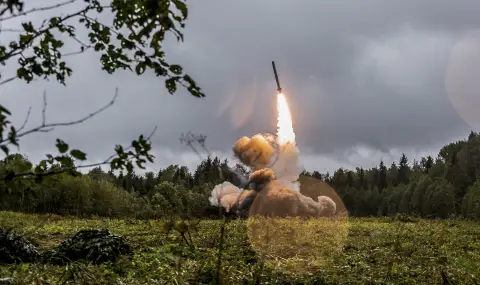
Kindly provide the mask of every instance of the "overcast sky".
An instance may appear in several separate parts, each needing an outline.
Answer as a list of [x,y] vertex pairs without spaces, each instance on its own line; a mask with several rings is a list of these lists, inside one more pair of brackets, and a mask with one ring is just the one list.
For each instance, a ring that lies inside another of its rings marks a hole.
[[[33,109],[28,127],[40,123],[43,91],[48,93],[47,121],[51,122],[75,119],[93,111],[110,101],[117,86],[120,94],[115,105],[103,113],[80,125],[58,129],[49,133],[32,134],[21,141],[21,151],[35,162],[54,149],[55,139],[59,137],[88,153],[89,160],[95,162],[108,157],[117,143],[128,143],[142,133],[148,134],[155,125],[159,127],[152,141],[157,161],[148,168],[155,171],[170,164],[182,164],[193,168],[200,159],[178,140],[182,132],[191,131],[207,135],[207,147],[223,158],[233,159],[230,146],[241,136],[251,136],[260,132],[276,132],[275,83],[270,62],[275,59],[281,82],[291,108],[297,140],[302,154],[302,163],[308,170],[331,171],[339,167],[372,167],[382,159],[389,164],[405,152],[411,160],[427,154],[436,155],[442,145],[466,137],[471,129],[479,130],[480,121],[480,40],[480,1],[419,0],[405,1],[295,1],[280,0],[258,1],[189,1],[190,10],[183,43],[168,43],[167,58],[172,63],[180,63],[202,88],[208,97],[198,100],[181,89],[173,97],[164,89],[164,80],[149,73],[139,77],[126,71],[110,75],[100,70],[99,54],[92,52],[68,59],[74,73],[65,87],[55,82],[36,81],[30,84],[14,81],[2,87],[0,101],[14,113],[13,121],[20,126],[30,105]],[[1,69],[3,78],[15,73],[15,62]],[[21,19],[41,22],[48,13],[38,13]],[[43,3],[54,4],[56,1],[28,1],[27,9]],[[3,23],[3,28],[15,28],[20,23],[16,20]],[[4,45],[13,34],[1,32],[0,39]],[[54,11],[65,13],[78,7],[72,6]]]

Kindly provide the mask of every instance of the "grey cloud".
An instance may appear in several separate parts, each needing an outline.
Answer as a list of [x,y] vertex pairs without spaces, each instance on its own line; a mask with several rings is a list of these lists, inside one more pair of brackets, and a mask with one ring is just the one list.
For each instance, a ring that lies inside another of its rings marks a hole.
[[[160,160],[175,163],[175,158],[188,149],[177,141],[181,132],[190,131],[207,134],[208,148],[228,155],[235,140],[244,135],[250,136],[259,132],[276,132],[275,87],[270,62],[276,60],[282,86],[286,91],[292,112],[297,139],[308,165],[328,165],[366,163],[367,159],[358,159],[349,151],[363,145],[381,156],[393,150],[424,150],[467,135],[469,127],[453,109],[445,91],[445,73],[451,46],[466,33],[480,27],[480,19],[476,13],[480,7],[479,1],[396,1],[311,1],[294,3],[290,1],[189,1],[190,16],[185,33],[185,42],[180,44],[173,40],[166,44],[168,61],[181,63],[208,95],[205,99],[195,99],[182,90],[172,97],[165,90],[163,80],[149,74],[139,77],[125,72],[109,75],[99,70],[98,54],[91,53],[70,59],[75,73],[66,88],[51,83],[37,82],[27,85],[15,81],[2,89],[2,102],[18,115],[14,120],[20,123],[29,104],[35,108],[35,118],[40,118],[41,94],[45,88],[49,96],[49,113],[51,120],[76,118],[108,102],[117,86],[121,92],[117,104],[99,116],[81,125],[47,134],[38,134],[24,140],[23,149],[33,152],[50,147],[56,137],[61,137],[87,150],[91,157],[103,157],[117,143],[127,143],[141,133],[147,134],[155,124],[159,127],[153,141],[155,149],[171,153]],[[376,164],[379,155],[371,155]]]

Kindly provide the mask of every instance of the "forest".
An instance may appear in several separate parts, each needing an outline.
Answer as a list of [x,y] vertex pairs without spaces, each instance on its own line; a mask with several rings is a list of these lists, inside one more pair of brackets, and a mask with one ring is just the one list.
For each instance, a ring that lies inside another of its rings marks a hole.
[[[42,179],[12,178],[12,174],[29,172],[40,166],[35,166],[23,154],[9,154],[0,164],[1,181],[0,188],[0,210],[30,213],[49,213],[63,215],[117,217],[128,217],[145,219],[173,217],[194,218],[218,218],[220,214],[218,209],[209,205],[208,198],[214,186],[225,180],[240,186],[242,176],[248,175],[248,170],[240,164],[230,167],[228,161],[215,157],[209,157],[200,163],[195,170],[191,171],[185,166],[171,165],[156,172],[148,172],[144,175],[139,175],[131,171],[115,175],[112,171],[105,172],[99,167],[92,169],[86,174],[74,171],[39,177]],[[305,170],[300,177],[311,177],[318,181],[318,187],[332,186],[343,202],[350,216],[361,217],[391,216],[399,213],[424,218],[457,218],[480,219],[480,134],[472,131],[466,139],[448,144],[441,148],[436,159],[430,156],[411,160],[403,154],[397,162],[387,165],[382,161],[375,167],[368,169],[358,167],[354,170],[341,168],[331,173]],[[52,169],[61,166],[53,164]]]

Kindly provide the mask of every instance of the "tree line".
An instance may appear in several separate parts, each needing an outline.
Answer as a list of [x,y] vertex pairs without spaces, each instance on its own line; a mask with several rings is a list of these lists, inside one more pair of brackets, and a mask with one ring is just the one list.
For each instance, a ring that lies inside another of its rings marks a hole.
[[[227,160],[222,161],[217,157],[209,157],[201,162],[192,173],[186,166],[172,165],[158,171],[158,173],[148,172],[143,175],[136,174],[132,171],[116,174],[111,171],[105,172],[99,166],[84,174],[77,172],[62,173],[37,179],[5,179],[9,174],[27,172],[36,167],[22,154],[10,154],[0,162],[0,210],[19,211],[33,213],[53,213],[63,215],[150,218],[161,218],[177,216],[205,218],[214,218],[220,216],[218,209],[209,205],[208,197],[214,186],[226,180],[238,186],[244,186],[244,177],[249,174],[248,170],[240,164],[230,167]],[[467,139],[448,144],[441,149],[436,158],[429,156],[411,162],[404,153],[397,161],[388,166],[382,161],[376,166],[369,169],[358,167],[354,170],[338,169],[331,174],[305,170],[301,175],[313,178],[332,187],[338,194],[351,216],[385,216],[400,213],[427,218],[437,218],[460,217],[480,220],[480,133],[471,132]],[[52,168],[61,166],[53,164]]]
[[305,171],[304,175],[311,176],[323,180],[337,191],[349,212],[355,216],[380,216],[401,213],[428,218],[445,218],[454,216],[467,218],[480,219],[480,134],[472,131],[466,139],[445,145],[439,152],[435,159],[431,156],[423,157],[410,163],[405,154],[400,157],[398,162],[393,162],[390,166],[386,166],[382,160],[378,166],[367,169],[357,167],[355,170],[337,169],[333,175]]

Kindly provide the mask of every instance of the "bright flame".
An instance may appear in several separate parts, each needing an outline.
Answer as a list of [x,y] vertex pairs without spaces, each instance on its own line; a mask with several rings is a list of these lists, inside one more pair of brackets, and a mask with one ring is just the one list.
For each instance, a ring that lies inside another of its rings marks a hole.
[[282,145],[289,142],[295,142],[295,135],[292,124],[292,120],[288,105],[285,96],[282,92],[277,95],[277,107],[278,115],[277,130],[277,134],[278,144]]

